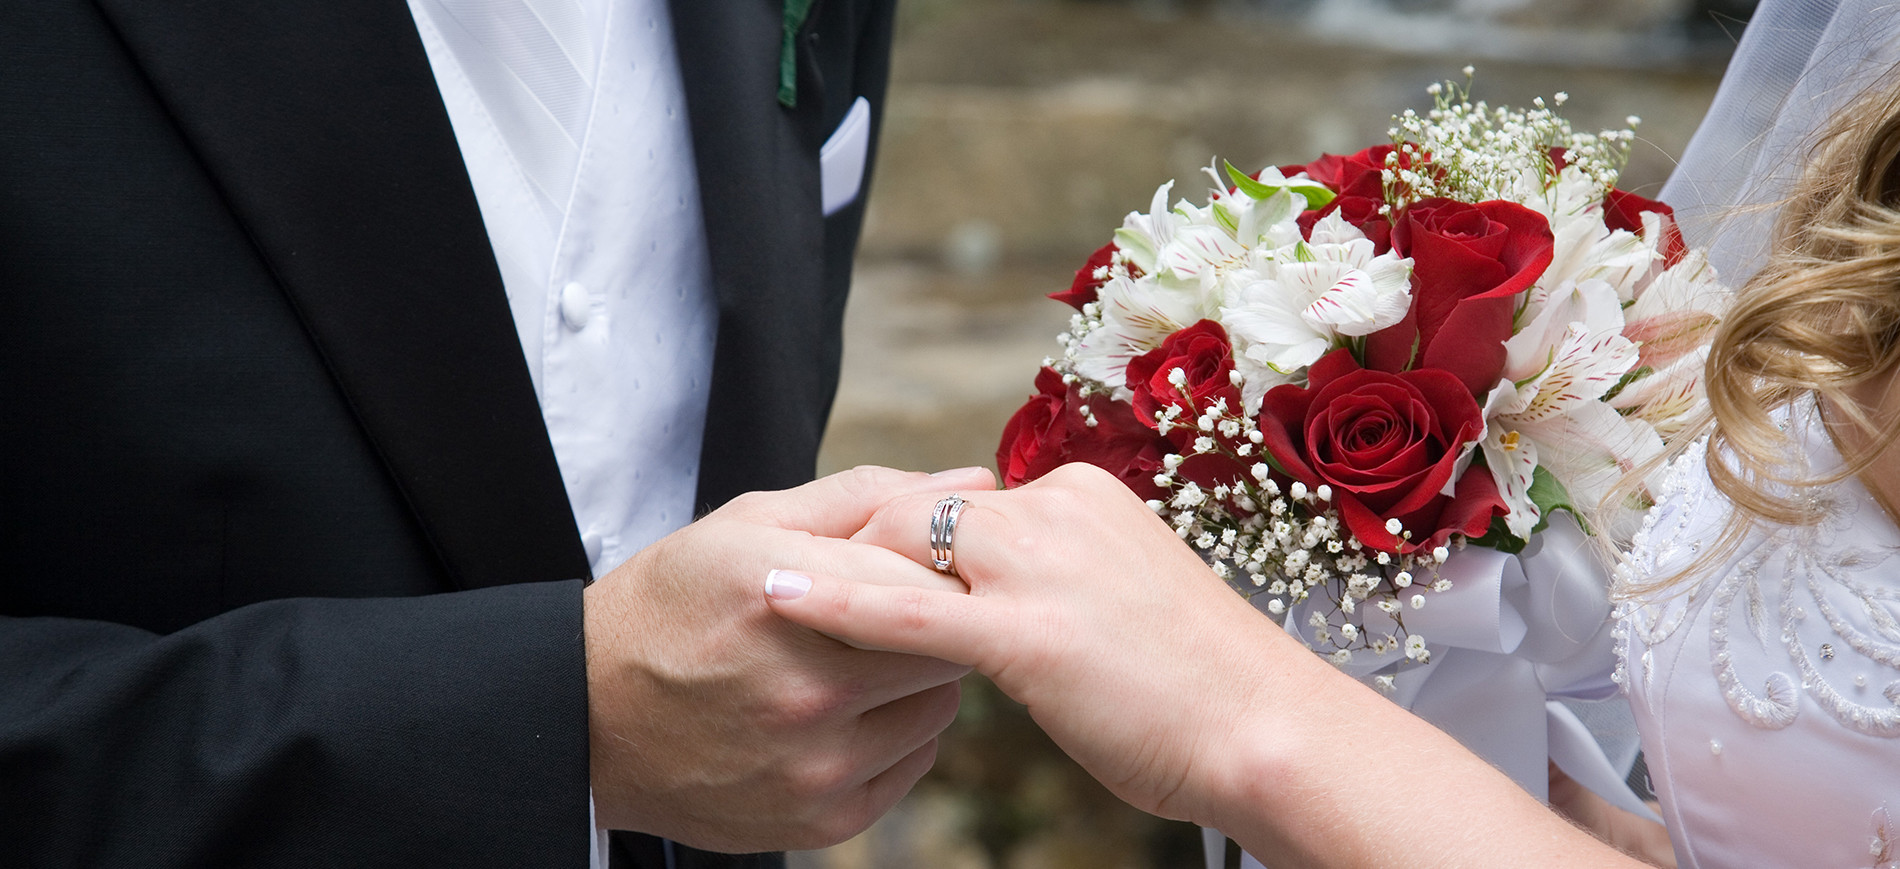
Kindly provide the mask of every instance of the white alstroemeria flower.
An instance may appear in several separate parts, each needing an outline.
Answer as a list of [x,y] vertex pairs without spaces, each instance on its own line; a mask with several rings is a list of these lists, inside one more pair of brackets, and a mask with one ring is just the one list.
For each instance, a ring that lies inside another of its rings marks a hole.
[[1709,266],[1703,251],[1689,251],[1676,265],[1658,273],[1628,307],[1624,315],[1629,324],[1624,333],[1643,344],[1641,365],[1660,368],[1705,343],[1731,300],[1732,292],[1720,283],[1714,269]]
[[1223,197],[1216,203],[1216,207],[1227,208],[1235,223],[1234,234],[1236,239],[1246,245],[1276,249],[1298,242],[1301,236],[1297,219],[1305,207],[1305,200],[1290,190],[1283,190],[1266,199],[1256,200],[1244,195]]
[[1669,220],[1657,212],[1643,212],[1644,231],[1641,235],[1624,230],[1609,230],[1604,224],[1600,205],[1593,205],[1587,216],[1552,221],[1552,229],[1557,241],[1552,263],[1539,281],[1554,288],[1566,282],[1601,280],[1616,289],[1619,299],[1625,303],[1632,301],[1659,271],[1664,258],[1662,246],[1669,233]]
[[[1373,243],[1362,236],[1342,243],[1314,244],[1300,243],[1276,256],[1274,262],[1254,282],[1240,289],[1236,303],[1221,310],[1221,321],[1244,349],[1241,354],[1257,363],[1282,372],[1291,372],[1314,362],[1342,338],[1362,336],[1400,322],[1410,305],[1411,261],[1389,253],[1376,256]],[[1326,237],[1347,237],[1338,226],[1328,226]]]
[[1113,240],[1126,258],[1144,273],[1155,273],[1160,251],[1173,240],[1175,229],[1186,224],[1186,219],[1170,210],[1167,200],[1174,182],[1169,180],[1157,189],[1148,212],[1132,212],[1125,216],[1123,226],[1115,231]]
[[1602,279],[1617,288],[1620,300],[1627,303],[1635,299],[1662,270],[1665,258],[1664,247],[1671,226],[1669,218],[1655,212],[1642,212],[1643,231],[1640,237],[1621,229],[1614,231],[1591,252],[1591,269],[1584,276]]
[[1518,314],[1519,326],[1506,344],[1505,378],[1514,381],[1524,381],[1549,367],[1574,324],[1579,324],[1586,333],[1623,332],[1625,324],[1623,310],[1613,288],[1601,281],[1588,280],[1547,287],[1535,284],[1526,294],[1524,307]]
[[1300,240],[1297,218],[1307,206],[1306,200],[1295,188],[1324,188],[1302,174],[1288,180],[1273,166],[1261,171],[1261,184],[1272,186],[1273,192],[1261,199],[1243,190],[1227,191],[1228,184],[1221,174],[1217,163],[1202,170],[1216,185],[1208,191],[1208,216],[1216,223],[1228,229],[1235,240],[1245,247],[1279,248]]
[[1594,180],[1577,165],[1566,167],[1548,187],[1543,186],[1544,177],[1539,173],[1527,172],[1510,198],[1546,217],[1553,236],[1553,259],[1539,279],[1539,285],[1553,288],[1569,282],[1578,282],[1592,278],[1609,279],[1606,270],[1630,261],[1649,262],[1640,249],[1641,241],[1632,234],[1623,231],[1617,239],[1603,222],[1602,190]]
[[1709,348],[1704,344],[1626,385],[1607,405],[1630,417],[1648,423],[1662,438],[1672,438],[1687,426],[1694,412],[1704,404],[1703,376]]
[[1249,249],[1220,226],[1190,223],[1174,229],[1172,240],[1160,249],[1157,259],[1159,269],[1181,280],[1211,285],[1223,271],[1241,264],[1247,257]]
[[1611,402],[1611,406],[1654,427],[1664,438],[1681,431],[1703,399],[1702,376],[1708,351],[1707,340],[1718,325],[1732,294],[1720,284],[1701,251],[1691,251],[1676,265],[1657,274],[1624,313],[1628,323],[1623,334],[1640,344],[1638,368],[1649,370],[1629,383]]
[[[1646,425],[1647,439],[1631,431],[1633,425],[1600,399],[1636,364],[1638,347],[1614,329],[1590,329],[1608,319],[1600,310],[1606,296],[1614,309],[1614,290],[1594,280],[1546,304],[1546,317],[1507,342],[1506,378],[1486,397],[1486,430],[1480,446],[1509,511],[1505,519],[1512,534],[1527,537],[1542,515],[1529,496],[1534,470],[1540,463],[1578,499],[1599,498],[1615,478],[1603,481],[1604,468],[1626,467],[1634,458],[1630,451],[1646,452],[1656,436]],[[1544,365],[1527,376],[1520,373],[1531,364],[1537,349],[1545,350]],[[1559,328],[1563,339],[1552,346],[1545,336]],[[1558,320],[1566,310],[1575,313],[1577,319]]]
[[1133,279],[1118,274],[1103,286],[1098,301],[1101,311],[1101,325],[1078,339],[1074,348],[1076,373],[1119,391],[1125,387],[1125,369],[1130,360],[1160,346],[1168,336],[1214,314],[1203,301],[1203,293],[1198,284],[1182,284],[1160,280],[1152,274]]
[[[1266,393],[1276,387],[1289,384],[1300,384],[1304,373],[1291,373],[1271,367],[1241,353],[1237,353],[1234,358],[1235,370],[1241,377],[1242,413],[1250,418],[1258,414]],[[1267,467],[1263,464],[1255,467]]]
[[1581,280],[1593,267],[1593,252],[1599,243],[1611,233],[1603,224],[1600,212],[1593,210],[1580,215],[1547,216],[1553,237],[1553,257],[1551,263],[1539,277],[1538,284],[1551,288]]
[[[1313,245],[1346,245],[1368,239],[1363,231],[1343,217],[1336,211],[1315,221],[1307,240]],[[1286,248],[1300,239],[1296,237],[1281,247]]]
[[[1545,447],[1539,459],[1544,468],[1564,484],[1572,503],[1584,508],[1596,507],[1627,473],[1642,463],[1662,453],[1665,445],[1657,432],[1643,421],[1624,417],[1602,401],[1579,405],[1576,411],[1556,419],[1537,433]],[[1605,516],[1616,534],[1616,516]],[[1549,449],[1551,444],[1562,444],[1562,449]]]

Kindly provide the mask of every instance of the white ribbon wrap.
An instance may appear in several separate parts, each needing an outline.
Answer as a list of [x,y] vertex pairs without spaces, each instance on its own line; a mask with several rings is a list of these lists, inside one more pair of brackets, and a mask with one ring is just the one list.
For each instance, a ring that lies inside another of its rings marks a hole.
[[[1614,669],[1608,572],[1594,545],[1568,513],[1557,513],[1518,555],[1474,546],[1455,551],[1437,572],[1452,585],[1442,593],[1419,588],[1427,603],[1412,610],[1409,593],[1403,594],[1405,628],[1427,640],[1430,663],[1407,662],[1401,650],[1378,655],[1360,649],[1342,670],[1364,681],[1381,674],[1395,677],[1390,699],[1457,739],[1543,801],[1548,797],[1548,763],[1554,761],[1567,775],[1620,808],[1651,818],[1656,817],[1624,783],[1638,746],[1633,719],[1610,677]],[[1312,645],[1308,620],[1317,600],[1290,607],[1284,625]],[[1382,612],[1369,607],[1360,611],[1366,631],[1374,637],[1397,627]],[[1220,869],[1225,839],[1208,836],[1208,869]],[[1246,855],[1242,866],[1259,869],[1261,863]]]

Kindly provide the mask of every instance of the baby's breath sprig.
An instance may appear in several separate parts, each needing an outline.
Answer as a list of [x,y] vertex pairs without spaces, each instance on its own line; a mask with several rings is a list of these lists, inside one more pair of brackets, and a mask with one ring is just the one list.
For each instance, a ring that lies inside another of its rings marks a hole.
[[1386,160],[1385,183],[1388,205],[1395,210],[1423,198],[1445,197],[1469,203],[1503,199],[1534,207],[1532,200],[1551,201],[1559,184],[1568,181],[1590,185],[1598,201],[1614,186],[1627,161],[1639,118],[1627,117],[1628,128],[1591,133],[1577,132],[1555,111],[1569,99],[1561,91],[1548,100],[1536,97],[1529,111],[1498,107],[1470,99],[1474,68],[1466,66],[1464,83],[1449,80],[1427,87],[1435,106],[1423,115],[1408,109],[1396,117],[1389,132],[1395,147]]
[[[1166,455],[1152,482],[1170,494],[1148,504],[1185,540],[1207,557],[1214,572],[1244,596],[1269,595],[1265,608],[1272,616],[1283,617],[1295,606],[1316,599],[1319,605],[1309,608],[1307,639],[1337,665],[1348,665],[1360,650],[1379,655],[1403,652],[1405,660],[1427,663],[1431,656],[1423,637],[1406,629],[1405,611],[1425,606],[1424,590],[1445,591],[1451,584],[1437,575],[1437,567],[1450,555],[1446,547],[1404,556],[1365,547],[1344,525],[1333,503],[1335,494],[1327,484],[1311,487],[1295,480],[1283,486],[1262,446],[1264,436],[1253,419],[1217,398],[1210,407],[1197,408],[1183,369],[1174,369],[1168,376],[1180,399],[1155,412],[1155,423],[1163,435],[1184,427],[1199,432],[1182,451]],[[1219,456],[1242,473],[1209,486],[1181,475],[1182,467],[1201,456]],[[1366,627],[1368,609],[1383,614],[1385,626],[1375,630]],[[1405,540],[1411,534],[1392,519],[1386,529]]]

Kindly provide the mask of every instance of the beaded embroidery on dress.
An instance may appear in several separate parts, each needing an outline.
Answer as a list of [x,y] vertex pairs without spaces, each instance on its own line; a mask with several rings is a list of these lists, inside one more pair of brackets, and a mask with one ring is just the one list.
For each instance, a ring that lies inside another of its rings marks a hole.
[[[1708,480],[1700,443],[1668,470],[1660,499],[1619,570],[1619,580],[1664,576],[1689,568],[1691,576],[1668,591],[1621,605],[1616,679],[1631,696],[1652,778],[1683,867],[1786,866],[1846,867],[1893,866],[1900,846],[1887,807],[1900,804],[1900,530],[1856,479],[1804,492],[1822,519],[1810,527],[1756,525],[1732,551],[1715,550],[1731,507]],[[1821,473],[1839,467],[1841,460],[1810,401],[1786,414],[1798,460]]]

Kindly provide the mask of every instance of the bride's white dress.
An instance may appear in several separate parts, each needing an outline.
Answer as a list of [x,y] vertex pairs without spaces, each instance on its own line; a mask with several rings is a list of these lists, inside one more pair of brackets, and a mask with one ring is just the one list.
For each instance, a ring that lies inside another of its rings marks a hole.
[[[1755,526],[1729,551],[1717,545],[1731,506],[1708,480],[1699,448],[1674,464],[1660,499],[1624,568],[1641,578],[1691,571],[1683,585],[1622,607],[1617,675],[1634,707],[1652,780],[1683,867],[1900,867],[1900,530],[1856,479],[1802,491],[1824,516],[1814,527]],[[1788,415],[1799,459],[1824,472],[1841,461],[1811,403]]]

